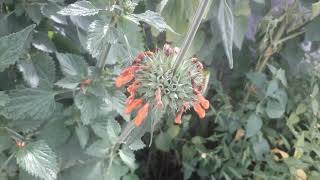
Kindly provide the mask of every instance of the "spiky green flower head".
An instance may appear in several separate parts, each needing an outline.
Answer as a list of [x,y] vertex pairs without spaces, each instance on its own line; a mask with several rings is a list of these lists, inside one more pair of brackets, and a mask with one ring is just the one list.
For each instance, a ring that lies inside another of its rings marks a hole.
[[[158,108],[164,111],[170,111],[175,114],[179,109],[186,102],[194,101],[196,98],[193,88],[191,79],[197,79],[196,82],[201,83],[202,75],[200,72],[194,71],[194,65],[189,61],[185,61],[181,64],[175,68],[176,64],[175,57],[176,53],[169,54],[165,54],[164,51],[160,51],[151,57],[148,56],[143,64],[145,70],[137,72],[136,79],[142,84],[138,90],[138,97],[141,97],[151,104],[156,104]],[[159,94],[161,95],[161,99],[159,99]]]
[[[130,95],[128,98],[126,112],[127,114],[143,105],[147,105],[147,111],[143,113],[148,113],[149,109],[154,108],[158,110],[168,112],[176,115],[176,123],[181,123],[181,114],[192,106],[202,119],[205,115],[204,109],[209,109],[209,102],[203,98],[202,93],[205,81],[202,63],[196,58],[187,59],[178,64],[177,65],[176,57],[179,50],[178,48],[171,48],[168,44],[162,49],[155,52],[150,52],[150,51],[139,54],[137,58],[134,61],[133,65],[124,70],[116,80],[116,86],[120,87],[130,82],[133,82],[127,89]],[[140,121],[135,125],[138,125],[144,120]],[[137,119],[140,120],[138,112]]]

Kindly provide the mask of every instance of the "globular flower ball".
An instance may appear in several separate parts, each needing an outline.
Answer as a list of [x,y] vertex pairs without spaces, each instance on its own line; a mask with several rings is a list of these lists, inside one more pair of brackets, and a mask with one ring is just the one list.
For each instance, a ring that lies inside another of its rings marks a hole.
[[171,47],[167,43],[162,50],[156,50],[155,52],[147,51],[139,54],[137,58],[134,59],[132,65],[123,70],[121,74],[116,78],[115,83],[116,87],[119,88],[129,84],[127,90],[130,95],[127,99],[125,113],[129,114],[133,111],[137,110],[137,114],[134,120],[135,126],[140,126],[147,117],[149,112],[154,108],[175,114],[175,123],[180,124],[183,113],[192,107],[202,120],[205,116],[205,110],[209,109],[209,101],[204,98],[202,94],[205,82],[202,63],[196,58],[187,59],[178,65],[176,65],[176,56],[180,49]]

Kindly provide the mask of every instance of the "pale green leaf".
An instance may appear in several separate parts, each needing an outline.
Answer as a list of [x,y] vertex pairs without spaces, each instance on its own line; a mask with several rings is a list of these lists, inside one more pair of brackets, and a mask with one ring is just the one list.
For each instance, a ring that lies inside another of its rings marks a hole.
[[60,53],[57,53],[57,58],[59,61],[61,69],[65,76],[76,76],[83,77],[87,75],[87,72],[88,66],[84,58],[81,56],[73,54],[67,54],[69,53],[64,54]]
[[218,22],[221,33],[222,38],[224,47],[229,63],[230,68],[233,68],[233,51],[232,53],[233,48],[234,30],[234,19],[232,11],[227,2],[227,0],[220,0],[220,3],[218,13]]
[[43,119],[47,118],[51,116],[55,110],[57,105],[54,98],[56,92],[44,90],[43,89],[25,88],[27,89],[14,90],[10,91],[8,95],[12,98],[11,99],[9,103],[6,107],[8,114],[11,118],[16,120],[25,118],[26,115],[33,118],[34,119]]
[[0,106],[4,106],[8,103],[10,99],[8,95],[3,91],[0,91]]
[[25,49],[26,43],[29,37],[35,26],[36,25],[31,25],[20,31],[0,38],[0,72],[4,71],[7,68],[11,65],[16,63],[19,59],[21,55],[25,52]]
[[123,180],[139,180],[139,177],[137,175],[133,174],[130,174],[125,176],[124,175]]
[[167,152],[169,151],[172,143],[172,141],[171,143],[172,139],[169,134],[165,133],[162,133],[158,135],[155,140],[156,147],[161,150]]
[[18,149],[16,156],[17,162],[20,167],[25,170],[30,174],[45,180],[56,180],[58,171],[59,170],[55,153],[54,153],[48,145],[43,141],[36,141],[38,142],[33,142],[22,148]]
[[270,99],[267,103],[266,112],[269,117],[273,119],[282,117],[283,113],[284,115],[285,110],[285,106],[283,106],[280,102],[276,100]]
[[319,32],[320,24],[320,16],[318,16],[314,18],[306,27],[305,40],[308,41],[319,41],[320,39],[320,30]]
[[99,9],[98,9],[89,1],[81,0],[69,5],[58,12],[58,14],[69,16],[91,16],[99,13]]
[[253,144],[253,149],[256,156],[258,160],[262,160],[265,154],[266,155],[269,151],[270,153],[270,147],[268,141],[262,137],[259,137]]
[[114,163],[113,163],[108,172],[106,172],[106,177],[108,177],[108,178],[104,180],[120,180],[121,178],[122,177],[128,173],[129,169],[127,166]]
[[85,148],[86,144],[87,145],[89,138],[90,134],[89,133],[89,129],[87,127],[83,126],[78,126],[80,127],[76,127],[75,131],[78,137],[80,145],[83,148]]
[[139,20],[140,21],[144,22],[152,26],[158,30],[158,31],[162,32],[166,30],[168,30],[172,32],[174,32],[174,31],[170,26],[166,24],[165,20],[157,13],[149,10],[146,11],[146,12],[139,14],[132,14],[125,17],[132,21],[138,24],[139,24]]
[[246,137],[249,138],[255,135],[259,132],[262,127],[263,123],[261,118],[258,116],[254,114],[252,114],[247,121],[246,128],[245,127],[246,131]]
[[319,111],[319,104],[317,100],[316,99],[312,99],[311,103],[312,111],[314,115],[317,115]]

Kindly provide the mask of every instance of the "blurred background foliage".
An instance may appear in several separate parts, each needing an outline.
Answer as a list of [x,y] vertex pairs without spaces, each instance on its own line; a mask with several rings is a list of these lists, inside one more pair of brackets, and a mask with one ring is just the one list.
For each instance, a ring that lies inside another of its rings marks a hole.
[[320,113],[319,109],[320,55],[319,47],[320,35],[320,2],[315,0],[212,0],[187,56],[197,56],[204,64],[209,78],[205,97],[210,100],[211,108],[204,120],[200,120],[192,110],[184,116],[182,125],[174,125],[174,118],[166,114],[155,127],[150,122],[159,114],[153,114],[144,125],[129,132],[131,117],[123,113],[126,93],[114,87],[114,79],[140,52],[163,47],[165,42],[180,47],[200,0],[92,0],[88,1],[58,0],[0,0],[0,180],[91,180],[186,179],[226,179],[282,179],[320,180]]

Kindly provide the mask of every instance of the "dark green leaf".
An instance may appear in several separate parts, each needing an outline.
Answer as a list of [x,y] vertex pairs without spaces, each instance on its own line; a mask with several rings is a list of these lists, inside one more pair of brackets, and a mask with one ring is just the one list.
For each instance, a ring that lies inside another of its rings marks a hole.
[[57,105],[55,101],[54,97],[56,93],[52,91],[42,90],[44,89],[40,89],[26,88],[28,89],[14,90],[10,91],[8,95],[12,98],[6,108],[9,116],[14,119],[16,120],[25,118],[26,115],[33,118],[34,119],[45,119],[51,116],[55,110]]
[[71,54],[67,54],[57,53],[57,57],[59,61],[61,69],[65,76],[78,76],[83,77],[87,75],[87,70],[88,66],[86,62],[82,56]]
[[96,118],[98,114],[102,103],[100,99],[95,96],[91,95],[86,95],[82,93],[79,93],[75,98],[75,104],[77,107],[81,112],[81,120],[85,125],[90,124],[91,121]]

